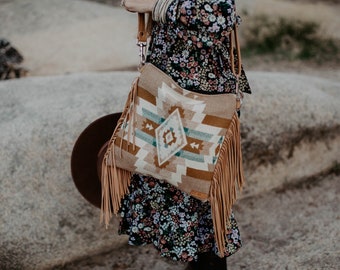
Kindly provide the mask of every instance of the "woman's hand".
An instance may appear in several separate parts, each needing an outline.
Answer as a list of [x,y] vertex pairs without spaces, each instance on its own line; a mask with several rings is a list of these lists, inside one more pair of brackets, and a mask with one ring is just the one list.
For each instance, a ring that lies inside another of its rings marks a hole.
[[131,12],[146,13],[151,13],[157,0],[122,0],[121,4],[126,10]]

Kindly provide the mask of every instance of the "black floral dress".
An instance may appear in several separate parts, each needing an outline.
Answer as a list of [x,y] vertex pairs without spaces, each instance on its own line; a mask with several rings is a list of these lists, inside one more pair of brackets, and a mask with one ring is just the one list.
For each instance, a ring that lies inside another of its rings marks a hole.
[[[152,63],[172,77],[182,87],[191,91],[209,93],[235,93],[236,79],[230,68],[229,43],[229,34],[235,23],[240,23],[235,11],[234,0],[173,0],[167,11],[167,23],[154,23],[148,53],[148,62]],[[136,245],[153,244],[160,252],[161,256],[185,262],[197,259],[197,254],[212,251],[218,254],[214,239],[214,233],[209,202],[203,203],[163,181],[141,175],[133,175],[128,195],[122,200],[119,234],[129,234],[129,244]],[[226,237],[226,257],[236,252],[241,246],[240,233],[233,213]],[[243,70],[238,84],[242,92],[250,93],[250,88]]]

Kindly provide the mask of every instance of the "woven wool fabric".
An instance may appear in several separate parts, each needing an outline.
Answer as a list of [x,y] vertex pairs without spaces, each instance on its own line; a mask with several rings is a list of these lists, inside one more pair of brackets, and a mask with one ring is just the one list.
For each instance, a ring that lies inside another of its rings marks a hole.
[[[117,167],[163,179],[184,191],[201,200],[207,200],[214,169],[224,137],[234,114],[236,106],[236,98],[232,99],[227,95],[203,95],[181,89],[167,76],[148,63],[143,69],[143,75],[139,78],[136,102],[135,127],[130,127],[124,122],[123,127],[118,134],[115,144],[119,147],[123,138],[122,158],[116,158]],[[135,137],[135,150],[133,150],[133,137]],[[116,147],[117,155],[120,156],[120,149]],[[129,140],[129,151],[125,151]]]
[[210,200],[215,228],[218,232],[216,241],[223,250],[224,235],[231,212],[231,207],[236,198],[236,186],[242,186],[243,179],[239,132],[239,125],[236,110],[236,95],[230,94],[204,95],[185,90],[179,87],[171,78],[151,64],[147,64],[141,69],[141,74],[134,84],[129,96],[125,109],[109,144],[103,163],[102,179],[103,191],[103,211],[107,225],[111,214],[111,206],[116,213],[120,206],[120,200],[127,193],[131,172],[136,172],[152,176],[159,179],[163,179],[194,197],[203,201]]

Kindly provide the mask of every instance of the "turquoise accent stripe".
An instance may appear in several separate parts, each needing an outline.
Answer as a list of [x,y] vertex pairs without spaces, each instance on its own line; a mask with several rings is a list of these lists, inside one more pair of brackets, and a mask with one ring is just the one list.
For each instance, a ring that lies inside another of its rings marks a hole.
[[215,155],[213,158],[213,164],[215,165],[217,161],[217,157]]
[[[197,154],[182,150],[181,150],[174,154],[178,157],[179,157],[197,162],[201,163],[205,163],[204,156],[205,155],[201,155]],[[150,135],[140,130],[136,129],[135,133],[137,138],[138,138],[155,147],[157,147],[156,144],[156,139]],[[215,164],[217,160],[217,157],[213,157],[213,163]]]
[[155,148],[156,146],[156,139],[150,135],[138,129],[135,130],[136,137],[154,146]]
[[161,124],[165,119],[150,111],[144,108],[142,108],[142,116],[158,124]]
[[[187,136],[192,138],[197,139],[204,141],[210,141],[211,139],[214,135],[213,134],[205,133],[207,132],[198,131],[184,127],[184,131],[186,135]],[[142,116],[154,122],[159,125],[161,125],[166,119],[144,108],[142,108]]]
[[203,155],[200,155],[189,152],[187,151],[182,150],[178,151],[175,155],[179,157],[183,157],[182,158],[198,162],[203,163],[205,162],[204,157]]
[[207,133],[199,131],[194,131],[196,130],[189,129],[185,127],[184,130],[186,135],[192,138],[197,139],[204,141],[210,141],[213,136],[212,134]]

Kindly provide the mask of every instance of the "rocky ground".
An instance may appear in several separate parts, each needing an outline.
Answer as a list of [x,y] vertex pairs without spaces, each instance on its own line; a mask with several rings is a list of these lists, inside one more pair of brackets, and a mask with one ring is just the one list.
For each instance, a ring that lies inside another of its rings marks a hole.
[[[324,269],[339,269],[340,249],[339,241],[340,233],[339,227],[340,217],[338,209],[340,202],[340,184],[339,167],[335,172],[306,180],[295,185],[289,185],[282,189],[272,191],[253,197],[241,200],[237,204],[234,209],[237,218],[241,229],[243,244],[242,249],[228,259],[228,270],[239,269],[297,269],[301,270]],[[92,269],[103,270],[109,269],[116,270],[180,270],[185,269],[185,264],[168,261],[160,258],[152,245],[141,247],[134,247],[126,245],[125,249],[115,250],[80,260],[76,262],[55,268],[55,270],[72,270],[81,269],[88,270]]]

